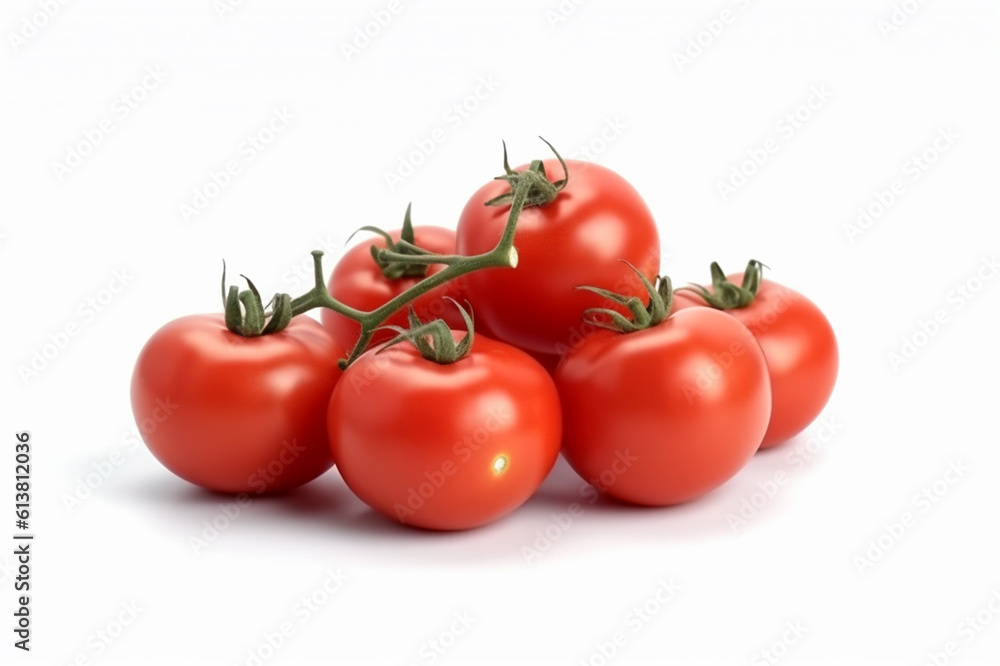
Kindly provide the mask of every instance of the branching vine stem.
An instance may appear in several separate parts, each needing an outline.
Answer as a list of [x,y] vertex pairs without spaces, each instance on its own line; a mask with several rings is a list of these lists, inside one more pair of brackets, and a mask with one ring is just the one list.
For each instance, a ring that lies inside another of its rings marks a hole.
[[[341,366],[346,367],[355,361],[367,348],[376,329],[397,311],[434,288],[458,277],[474,271],[491,268],[517,267],[517,253],[513,243],[517,222],[535,182],[532,177],[514,183],[510,209],[503,233],[495,248],[487,253],[470,256],[421,254],[417,255],[399,255],[399,260],[410,263],[449,264],[446,268],[422,280],[409,289],[374,310],[366,312],[342,304],[330,295],[323,277],[322,258],[323,252],[319,250],[312,251],[315,273],[315,284],[309,292],[291,301],[292,316],[296,316],[318,307],[325,307],[357,321],[361,326],[360,337],[346,359],[342,359]],[[394,253],[385,253],[385,259],[394,260]]]
[[[493,268],[515,268],[519,262],[514,240],[518,220],[525,207],[547,205],[566,187],[569,177],[566,162],[548,142],[542,139],[552,150],[563,169],[563,178],[553,182],[548,180],[542,160],[534,160],[528,168],[519,172],[510,168],[504,144],[504,175],[496,177],[509,185],[508,191],[486,202],[488,206],[509,206],[508,216],[500,238],[492,251],[472,256],[438,255],[416,245],[408,206],[399,240],[395,241],[388,233],[375,227],[361,227],[381,236],[386,242],[386,247],[371,246],[372,257],[387,278],[422,277],[415,285],[373,310],[361,311],[332,298],[323,276],[322,250],[313,251],[314,285],[307,293],[293,299],[287,294],[277,294],[267,305],[263,305],[259,292],[248,278],[248,290],[240,292],[236,286],[226,287],[224,268],[222,288],[226,323],[232,333],[247,337],[278,333],[295,317],[315,308],[327,308],[358,322],[361,329],[359,339],[340,365],[345,368],[356,360],[368,347],[376,331],[394,314],[422,295],[451,280],[475,271]],[[428,265],[444,264],[442,271],[426,276]]]

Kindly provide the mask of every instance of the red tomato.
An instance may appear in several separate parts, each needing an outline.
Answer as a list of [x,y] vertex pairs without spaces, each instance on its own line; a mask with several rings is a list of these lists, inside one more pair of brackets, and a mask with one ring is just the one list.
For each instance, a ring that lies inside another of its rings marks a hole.
[[673,314],[656,326],[628,334],[600,330],[568,353],[556,369],[555,378],[563,408],[564,433],[563,454],[572,467],[587,481],[613,498],[641,505],[660,506],[689,501],[721,485],[739,471],[755,453],[766,430],[771,403],[766,364],[759,347],[745,327],[721,312],[704,308],[694,308]]
[[[767,358],[772,394],[772,409],[770,423],[760,448],[768,448],[784,442],[802,431],[819,415],[832,393],[837,376],[839,359],[836,339],[831,325],[819,308],[803,295],[772,281],[762,280],[751,304],[745,307],[724,310],[750,329]],[[675,310],[707,305],[702,299],[689,292],[680,292],[689,296],[675,302]],[[730,282],[742,285],[743,273],[727,275]]]
[[[371,255],[370,246],[386,247],[385,238],[375,237],[352,247],[337,264],[329,281],[328,288],[332,297],[349,306],[364,311],[374,310],[421,281],[419,277],[386,278]],[[462,288],[466,280],[463,276],[434,289],[414,300],[412,304],[421,320],[443,319],[451,326],[461,329],[464,325],[459,313],[444,297],[449,296],[460,302],[466,299]],[[416,226],[414,230],[414,243],[420,247],[436,254],[455,254],[455,234],[452,230],[433,226]],[[360,325],[354,320],[328,309],[323,308],[320,319],[337,341],[352,348],[360,334]],[[384,324],[407,327],[407,308],[403,307]],[[373,336],[372,345],[387,341],[396,335],[389,331],[379,331]],[[444,269],[445,265],[430,265],[426,274],[431,275]],[[389,232],[394,241],[399,241],[401,230]]]
[[675,312],[685,308],[700,306],[702,307],[706,305],[702,298],[691,292],[686,291],[673,291],[672,298],[671,312]]
[[[550,204],[525,208],[518,221],[514,242],[519,257],[516,269],[490,269],[468,274],[467,294],[478,320],[497,338],[527,350],[556,355],[564,353],[580,335],[582,312],[589,307],[606,306],[599,296],[575,289],[583,284],[648,298],[639,278],[621,259],[627,260],[653,279],[659,266],[659,238],[653,217],[634,187],[613,171],[592,163],[568,160],[569,183]],[[494,180],[486,184],[470,198],[460,217],[457,233],[457,251],[464,256],[492,251],[499,240],[510,210],[508,205],[487,206],[483,203],[509,190],[506,182]],[[559,161],[552,159],[543,162],[549,180],[564,177]]]
[[550,472],[559,452],[561,427],[558,397],[551,378],[541,366],[519,349],[478,335],[468,355],[452,364],[439,364],[421,357],[410,344],[401,344],[380,352],[368,351],[346,370],[329,403],[328,428],[334,459],[348,487],[374,510],[402,523],[437,530],[466,529],[484,525],[513,511],[531,496]]
[[537,352],[525,351],[551,374],[555,370],[562,357],[552,354],[546,354]]
[[210,490],[229,493],[286,491],[311,481],[332,466],[324,418],[330,395],[341,374],[336,362],[347,352],[314,320],[298,316],[281,332],[255,337],[242,337],[228,331],[221,314],[187,316],[170,322],[155,333],[140,353],[132,377],[131,398],[133,413],[144,440],[153,455],[173,473],[194,484]]

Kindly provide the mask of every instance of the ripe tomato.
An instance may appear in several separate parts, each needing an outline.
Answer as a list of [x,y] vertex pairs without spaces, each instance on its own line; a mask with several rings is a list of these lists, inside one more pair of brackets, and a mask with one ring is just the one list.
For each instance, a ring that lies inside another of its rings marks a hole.
[[[329,280],[328,289],[332,297],[349,306],[364,311],[374,310],[419,282],[421,277],[411,276],[392,279],[385,276],[371,254],[371,245],[384,249],[387,244],[384,238],[376,237],[360,243],[349,250],[337,264]],[[464,324],[456,311],[443,297],[451,297],[460,302],[466,299],[462,289],[466,280],[463,276],[443,284],[416,299],[412,304],[420,319],[427,320],[442,318],[450,325],[459,328]],[[437,254],[455,254],[455,231],[435,226],[418,226],[413,229],[415,245]],[[324,307],[320,319],[337,341],[352,348],[360,334],[360,325],[354,320]],[[385,325],[407,326],[407,309],[403,308],[392,316]],[[395,335],[389,331],[377,331],[373,337],[371,345],[390,340]],[[427,267],[426,275],[431,275],[444,269],[445,265],[432,265]],[[388,233],[395,243],[401,238],[401,229]]]
[[552,354],[546,354],[538,352],[526,351],[526,352],[551,374],[552,374],[560,361],[562,357]]
[[334,460],[348,487],[374,510],[402,523],[430,529],[449,530],[473,528],[493,521],[516,509],[535,492],[555,464],[560,446],[561,426],[558,397],[550,376],[539,364],[517,348],[477,335],[468,356],[448,365],[424,359],[417,350],[407,344],[367,352],[346,370],[329,403],[328,426]]
[[673,292],[672,297],[672,302],[671,311],[676,312],[684,308],[700,306],[702,307],[706,305],[703,299],[693,292],[686,290],[682,291],[678,290]]
[[739,471],[755,453],[766,430],[770,408],[770,393],[764,356],[746,328],[731,317],[708,308],[694,308],[675,313],[656,326],[626,334],[602,330],[590,336],[566,355],[554,372],[562,404],[565,430],[562,454],[581,477],[609,496],[639,505],[662,506],[691,500],[721,485]]
[[[819,415],[832,393],[838,372],[838,348],[832,326],[818,307],[803,295],[770,280],[758,279],[758,285],[749,305],[726,308],[725,312],[738,320],[750,330],[760,345],[767,361],[772,393],[772,409],[770,423],[760,448],[768,448],[786,441],[803,430]],[[684,292],[698,300],[683,299],[676,302],[674,310],[708,304],[691,292]],[[743,283],[745,273],[735,273],[726,278],[737,286]],[[759,262],[751,262],[751,270],[760,271]]]
[[332,465],[325,425],[326,408],[335,385],[341,375],[337,362],[346,352],[315,320],[298,316],[282,331],[257,337],[244,337],[228,331],[222,315],[191,315],[170,322],[157,331],[144,346],[135,365],[131,387],[132,410],[147,446],[156,458],[172,472],[191,483],[214,491],[236,493],[286,491],[316,478]]
[[[488,269],[467,275],[467,296],[476,312],[477,326],[482,323],[493,336],[524,349],[559,356],[571,346],[570,340],[579,337],[581,311],[602,304],[600,297],[575,289],[582,284],[645,297],[641,282],[621,259],[628,260],[651,279],[659,266],[659,235],[650,211],[634,188],[617,173],[593,163],[567,160],[569,177],[565,188],[549,204],[525,207],[518,221],[514,242],[519,257],[516,269]],[[472,195],[461,214],[457,231],[457,251],[464,255],[484,253],[494,248],[501,236],[510,209],[509,205],[487,206],[483,203],[506,192],[510,187],[503,181],[493,180]],[[550,180],[564,176],[559,161],[552,159],[542,162]]]

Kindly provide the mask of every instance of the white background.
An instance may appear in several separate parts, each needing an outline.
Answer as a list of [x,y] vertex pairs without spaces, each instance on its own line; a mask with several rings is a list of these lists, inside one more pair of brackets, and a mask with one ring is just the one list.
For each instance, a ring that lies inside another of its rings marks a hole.
[[[248,0],[221,16],[214,0],[66,2],[48,19],[37,1],[3,3],[0,88],[0,281],[3,291],[2,507],[13,504],[13,433],[30,429],[34,442],[34,651],[13,649],[11,547],[2,547],[4,663],[243,664],[287,620],[295,631],[265,663],[430,663],[431,640],[450,645],[435,663],[604,664],[596,646],[621,631],[625,641],[608,663],[768,663],[767,648],[784,664],[921,664],[954,641],[952,664],[995,664],[1000,653],[1000,538],[997,433],[998,248],[997,3],[968,0],[909,3],[893,29],[893,1],[585,2],[530,2],[405,1],[386,27],[348,59],[343,49],[388,2],[336,3]],[[332,472],[288,499],[256,499],[200,554],[190,544],[226,502],[175,479],[133,440],[128,391],[132,364],[148,335],[173,317],[218,309],[221,259],[269,292],[306,290],[310,249],[326,248],[329,270],[350,231],[366,223],[396,227],[409,200],[417,222],[453,226],[470,192],[500,171],[500,139],[506,138],[516,164],[547,155],[537,135],[621,172],[643,194],[660,224],[667,273],[677,281],[705,280],[711,259],[734,271],[753,256],[772,267],[769,276],[812,297],[833,321],[841,346],[841,375],[821,427],[758,457],[728,485],[689,506],[643,511],[599,503],[563,528],[555,517],[580,499],[580,481],[562,463],[532,501],[507,520],[469,533],[435,534],[402,529],[365,509]],[[187,223],[181,209],[231,159],[242,171]],[[729,197],[717,185],[772,136],[778,149]],[[444,139],[401,184],[390,188],[385,177],[439,126]],[[249,162],[239,147],[268,123],[277,107],[295,119]],[[337,570],[349,579],[303,622],[293,608]],[[67,175],[54,167],[107,117],[113,129]],[[858,236],[845,229],[898,178],[903,192]],[[80,331],[27,380],[19,369],[70,323]],[[111,456],[122,463],[71,511],[65,501]],[[156,66],[167,73],[127,115],[120,102]],[[119,634],[115,618],[133,601],[141,611]],[[447,635],[458,612],[474,619],[462,636]],[[921,345],[915,356],[893,366],[906,338]],[[927,150],[935,162],[912,178],[913,158]],[[707,45],[688,62],[677,62],[691,38]],[[930,337],[920,327],[940,309],[947,318]],[[759,506],[743,525],[730,523],[745,501]],[[680,587],[664,604],[655,600],[662,579]],[[715,38],[706,30],[724,9],[730,21]],[[933,148],[938,131],[958,135],[942,153]],[[105,292],[118,270],[128,278],[121,293]],[[0,511],[5,541],[13,530],[12,508]],[[792,134],[779,123],[796,111],[804,119]],[[785,482],[767,499],[760,489],[778,474]],[[646,602],[654,612],[645,623],[628,614]],[[914,520],[894,537],[887,530],[909,513]],[[528,562],[523,548],[547,548]],[[105,299],[99,314],[85,303]]]

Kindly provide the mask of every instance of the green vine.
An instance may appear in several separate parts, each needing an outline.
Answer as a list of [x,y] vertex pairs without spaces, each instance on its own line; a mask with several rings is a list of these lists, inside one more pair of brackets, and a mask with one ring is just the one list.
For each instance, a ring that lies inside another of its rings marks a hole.
[[[360,337],[346,358],[339,362],[343,369],[356,360],[368,347],[376,330],[396,312],[430,290],[468,273],[491,268],[515,268],[519,260],[514,240],[518,220],[525,207],[546,205],[556,198],[568,181],[569,174],[565,161],[549,143],[542,139],[552,150],[564,171],[564,178],[554,182],[547,180],[541,160],[534,160],[526,170],[516,172],[509,167],[506,148],[504,143],[504,175],[496,177],[509,183],[509,191],[487,202],[491,206],[509,205],[509,213],[502,234],[495,247],[488,252],[470,256],[434,254],[417,246],[414,241],[408,206],[400,241],[394,241],[383,231],[374,227],[362,227],[381,235],[386,241],[386,248],[372,247],[372,256],[385,276],[394,279],[406,276],[423,278],[413,286],[374,310],[362,311],[346,305],[331,296],[324,280],[322,262],[323,252],[319,249],[312,252],[314,266],[314,287],[294,299],[287,294],[276,294],[268,305],[264,306],[254,285],[248,280],[249,289],[241,292],[233,285],[226,294],[224,273],[223,284],[226,324],[231,332],[248,337],[279,332],[292,318],[319,307],[328,308],[358,322],[361,327]],[[445,269],[426,277],[426,267],[432,264],[445,264]]]

